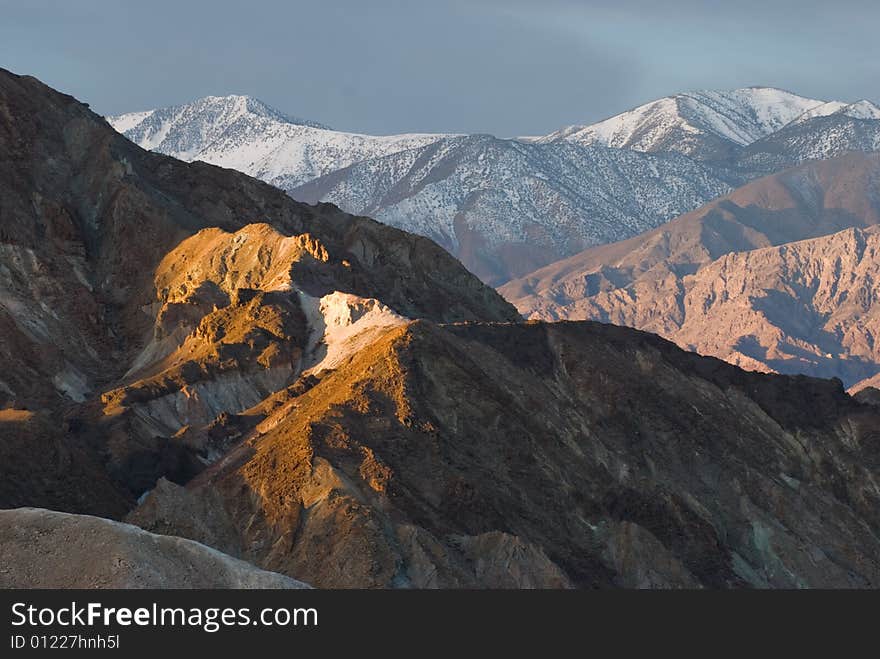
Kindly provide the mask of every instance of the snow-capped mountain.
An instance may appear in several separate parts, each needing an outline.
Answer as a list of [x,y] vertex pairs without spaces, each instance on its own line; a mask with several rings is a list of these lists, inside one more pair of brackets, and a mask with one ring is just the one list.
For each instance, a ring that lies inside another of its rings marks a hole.
[[572,126],[543,137],[503,140],[483,135],[414,134],[375,136],[336,131],[315,122],[292,118],[248,96],[208,97],[185,105],[107,118],[114,127],[141,146],[186,160],[200,160],[245,172],[270,183],[307,202],[332,201],[348,212],[364,214],[438,241],[487,282],[498,284],[594,245],[629,238],[699,206],[735,186],[811,159],[832,157],[849,150],[880,150],[880,108],[867,100],[849,103],[811,99],[778,89],[755,87],[728,91],[697,91],[663,98],[590,126]]
[[531,144],[484,135],[445,138],[429,145],[361,162],[321,177],[290,191],[293,197],[306,202],[329,201],[351,213],[368,215],[381,221],[434,239],[457,256],[468,268],[489,283],[498,284],[588,246],[632,237],[731,189],[712,169],[679,154],[649,154],[603,147],[584,147],[572,143]]
[[807,98],[779,89],[763,87],[753,87],[726,91],[699,91],[678,94],[653,101],[594,124],[568,126],[543,137],[523,139],[545,143],[564,140],[584,145],[600,145],[651,152],[676,151],[700,159],[715,159],[726,156],[732,148],[749,144],[776,131],[815,107],[825,105],[824,101]]
[[825,116],[817,116],[803,121],[797,120],[780,130],[741,149],[734,159],[727,163],[728,171],[739,173],[744,181],[770,174],[795,166],[810,160],[823,160],[839,156],[848,152],[871,152],[880,151],[880,118],[858,118],[845,112],[836,111]]
[[424,145],[445,136],[437,134],[409,134],[385,136],[375,136],[335,131],[319,123],[292,118],[251,97],[233,95],[206,97],[185,105],[107,117],[108,122],[117,130],[142,147],[187,161],[200,160],[208,163],[239,170],[286,190],[311,179],[362,160]]
[[868,100],[863,99],[856,102],[848,104],[840,101],[831,101],[817,106],[808,110],[791,122],[791,125],[802,123],[814,118],[828,116],[844,116],[859,119],[880,119],[880,107]]
[[248,96],[207,97],[186,105],[107,118],[114,127],[141,146],[185,160],[199,160],[245,172],[281,188],[303,201],[332,201],[348,212],[370,215],[385,222],[435,239],[488,281],[499,283],[586,247],[635,235],[730,190],[727,181],[707,168],[677,154],[654,156],[618,149],[586,148],[563,141],[557,144],[533,145],[481,135],[467,136],[420,134],[373,136],[339,132],[313,122],[293,119]]

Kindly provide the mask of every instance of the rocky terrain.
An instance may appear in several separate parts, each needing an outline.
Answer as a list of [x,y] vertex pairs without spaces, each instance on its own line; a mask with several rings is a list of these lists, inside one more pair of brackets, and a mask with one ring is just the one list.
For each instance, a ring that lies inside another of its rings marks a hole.
[[126,589],[131,588],[255,588],[297,589],[309,587],[289,577],[264,571],[193,541],[151,534],[133,526],[100,518],[29,508],[0,511],[0,588],[78,588],[83,589],[106,588]]
[[272,570],[294,575],[319,587],[768,587],[869,586],[880,580],[876,479],[880,442],[878,410],[852,400],[837,382],[747,373],[717,360],[686,353],[653,335],[597,323],[437,325],[422,320],[394,329],[319,381],[292,388],[245,414],[253,429],[239,446],[183,488],[163,480],[127,519],[149,530],[194,538]]
[[[324,205],[308,206],[242,173],[143,151],[82,105],[34,80],[0,70],[0,381],[0,508],[43,507],[128,521],[148,533],[100,520],[22,509],[2,514],[18,530],[0,545],[12,585],[275,585],[280,577],[251,572],[228,556],[318,587],[712,587],[876,587],[880,582],[880,520],[876,482],[880,471],[880,411],[867,396],[850,397],[839,381],[747,372],[716,359],[689,353],[650,333],[591,322],[522,322],[515,309],[432,241]],[[850,167],[870,182],[872,156],[852,156],[811,174],[755,183],[757,198],[778,200],[761,211],[734,195],[687,222],[724,229],[757,247],[792,234],[784,202],[816,201],[808,181],[823,181],[824,198],[849,199],[858,176],[835,188],[837,167]],[[865,208],[843,202],[814,205],[814,228],[836,226]],[[723,242],[689,243],[682,238],[681,258],[711,254]],[[46,542],[54,572],[42,573],[32,551]],[[85,552],[96,567],[73,574],[69,567]],[[114,559],[141,564],[142,570],[113,570]],[[761,233],[749,222],[777,218]],[[626,275],[649,267],[643,256]]]
[[591,250],[541,270],[500,289],[527,317],[549,319],[596,319],[655,332],[690,350],[719,357],[748,369],[841,378],[848,387],[880,371],[880,355],[875,350],[878,252],[877,233],[880,211],[875,192],[880,175],[880,155],[851,154],[830,160],[815,162],[755,182],[636,239]]
[[[309,208],[276,189],[233,171],[202,164],[190,164],[141,150],[72,98],[50,90],[35,79],[0,73],[0,273],[0,423],[3,429],[0,506],[30,505],[119,517],[161,473],[183,480],[200,467],[168,432],[214,411],[239,412],[302,371],[326,349],[319,301],[340,289],[350,295],[353,308],[377,298],[397,315],[447,321],[515,319],[517,312],[434,243],[363,218],[353,218],[328,205]],[[146,424],[141,409],[155,411]],[[295,272],[295,289],[285,289]]]

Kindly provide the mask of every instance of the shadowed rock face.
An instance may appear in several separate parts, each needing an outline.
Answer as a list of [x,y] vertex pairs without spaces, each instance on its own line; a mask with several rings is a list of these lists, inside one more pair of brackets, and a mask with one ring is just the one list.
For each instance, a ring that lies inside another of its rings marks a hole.
[[265,588],[292,589],[307,588],[307,585],[282,575],[264,571],[193,541],[151,534],[130,525],[99,518],[30,508],[0,511],[0,588],[172,588]]
[[832,160],[812,163],[747,185],[722,199],[636,239],[588,251],[538,271],[500,289],[528,317],[539,319],[597,319],[655,332],[691,350],[719,357],[746,368],[840,378],[849,386],[880,371],[880,354],[875,350],[878,248],[876,225],[880,219],[876,190],[880,175],[880,155],[852,154]]
[[128,518],[149,530],[195,538],[270,569],[295,575],[318,586],[428,586],[735,587],[866,586],[880,583],[876,477],[880,455],[880,417],[873,408],[856,403],[836,382],[747,373],[717,360],[686,353],[650,334],[592,323],[439,326],[418,322],[398,327],[304,390],[283,391],[268,405],[247,412],[257,418],[242,444],[184,488],[163,481]]
[[[310,337],[302,299],[319,299],[336,291],[366,299],[378,299],[399,315],[446,321],[518,319],[514,309],[435,244],[364,218],[352,217],[329,205],[309,206],[295,202],[280,191],[241,174],[200,163],[188,164],[135,147],[85,106],[35,80],[0,70],[0,365],[0,409],[24,409],[31,414],[0,419],[0,452],[26,457],[26,469],[15,459],[0,464],[0,505],[42,505],[102,514],[120,514],[162,472],[183,481],[200,468],[170,435],[191,421],[206,424],[221,412],[240,412],[295,378]],[[199,266],[184,272],[174,271],[187,258]],[[109,460],[112,479],[100,474],[100,464]]]

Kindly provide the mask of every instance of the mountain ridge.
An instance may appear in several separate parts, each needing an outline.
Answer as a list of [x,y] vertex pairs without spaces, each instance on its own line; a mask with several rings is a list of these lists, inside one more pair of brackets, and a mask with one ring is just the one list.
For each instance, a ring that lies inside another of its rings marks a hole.
[[337,131],[317,122],[293,119],[253,98],[245,96],[215,96],[202,98],[187,104],[107,117],[108,122],[142,147],[187,161],[198,160],[242,171],[282,188],[288,188],[366,157],[394,152],[440,139],[442,134],[411,134],[376,136]]
[[597,144],[652,152],[674,150],[698,159],[709,160],[718,159],[737,147],[749,144],[778,130],[823,101],[807,98],[776,88],[750,87],[732,90],[686,92],[658,99],[592,124],[565,127],[538,139],[542,142],[566,140],[584,144]]
[[849,386],[874,374],[880,366],[880,354],[873,353],[872,306],[876,293],[870,272],[880,209],[873,191],[880,180],[880,154],[852,153],[829,160],[812,162],[754,181],[722,198],[635,239],[592,249],[547,267],[499,289],[528,317],[548,319],[593,319],[622,324],[658,333],[689,349],[727,359],[746,368],[839,377]]
[[[446,135],[442,134],[367,136],[284,123],[283,114],[268,108],[262,114],[241,112],[242,97],[210,97],[185,106],[109,118],[116,128],[140,145],[186,160],[199,159],[243,171],[264,180],[309,203],[329,200],[350,213],[365,214],[437,241],[486,282],[496,286],[591,246],[631,237],[697,207],[747,181],[815,157],[829,157],[850,150],[880,149],[880,120],[848,117],[848,113],[869,117],[872,104],[823,102],[772,88],[754,87],[736,90],[693,92],[662,98],[580,130],[592,131],[589,140],[573,134],[505,140],[486,135]],[[231,113],[225,109],[228,103],[239,109]]]
[[291,195],[306,202],[329,201],[357,214],[366,214],[387,223],[434,239],[489,284],[498,284],[587,245],[600,244],[640,233],[731,189],[723,176],[679,154],[645,154],[602,147],[583,147],[572,144],[527,144],[480,135],[442,139],[427,146],[357,163],[289,190]]

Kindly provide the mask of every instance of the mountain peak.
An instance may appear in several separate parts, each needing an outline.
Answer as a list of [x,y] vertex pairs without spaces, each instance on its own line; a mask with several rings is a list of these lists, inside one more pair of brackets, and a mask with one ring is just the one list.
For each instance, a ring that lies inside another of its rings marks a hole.
[[700,90],[680,93],[654,100],[594,124],[569,126],[537,140],[543,142],[565,140],[585,145],[600,145],[644,151],[677,151],[699,159],[709,159],[723,155],[732,148],[749,144],[778,130],[810,109],[823,104],[821,100],[806,98],[785,90],[769,87],[748,87],[731,90]]
[[205,109],[213,107],[243,116],[252,115],[284,123],[327,130],[332,130],[329,126],[313,121],[292,116],[278,110],[259,99],[253,96],[237,94],[219,96],[209,95],[179,107],[183,108],[187,107]]
[[848,103],[839,101],[830,101],[811,108],[790,122],[793,126],[815,118],[830,116],[840,116],[849,117],[857,119],[880,119],[880,106],[866,99],[862,99],[852,103]]
[[292,116],[285,113],[252,96],[240,94],[228,94],[226,95],[210,95],[196,99],[191,102],[162,108],[138,112],[132,112],[106,117],[108,122],[121,132],[135,128],[146,119],[157,115],[166,116],[178,115],[187,116],[209,115],[215,120],[225,120],[250,115],[283,123],[327,130],[332,130],[329,126],[313,121]]
[[233,94],[221,96],[206,96],[187,104],[108,117],[107,121],[120,133],[143,148],[188,161],[199,160],[212,164],[245,172],[283,189],[288,190],[309,180],[368,158],[422,146],[443,138],[442,134],[418,134],[375,136],[336,131],[322,124],[289,116],[252,96]]

